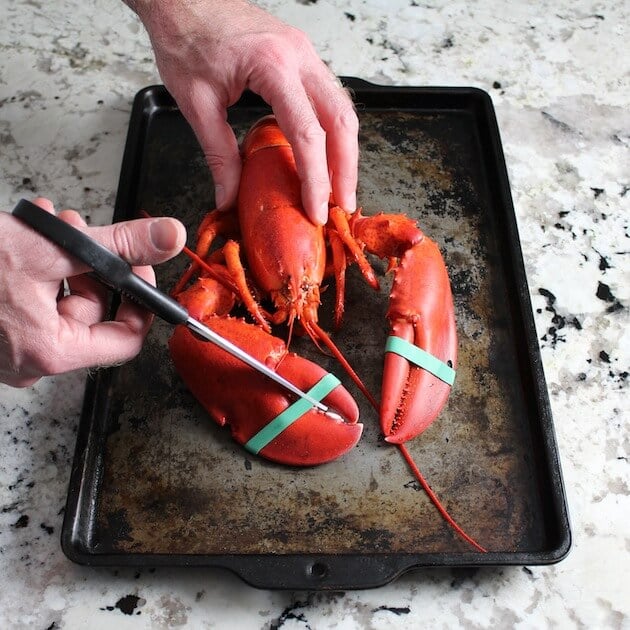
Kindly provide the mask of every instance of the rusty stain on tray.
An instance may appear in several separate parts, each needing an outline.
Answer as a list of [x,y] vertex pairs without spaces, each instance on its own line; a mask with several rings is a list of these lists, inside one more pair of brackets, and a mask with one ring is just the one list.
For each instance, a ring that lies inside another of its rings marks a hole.
[[[334,372],[354,394],[361,408],[365,433],[357,448],[336,462],[309,469],[286,468],[251,456],[231,440],[228,430],[217,427],[186,390],[171,366],[167,353],[168,325],[156,323],[139,358],[119,369],[112,390],[112,410],[105,452],[97,534],[99,548],[127,552],[168,554],[402,553],[469,551],[468,546],[453,533],[418,486],[397,449],[381,439],[376,415],[334,361],[318,352],[307,340],[298,340],[292,348]],[[478,189],[474,138],[467,123],[456,116],[379,111],[362,113],[359,200],[366,213],[401,212],[417,218],[422,229],[440,245],[448,265],[454,294],[459,336],[459,365],[455,386],[447,406],[434,425],[408,445],[418,465],[451,514],[468,533],[492,551],[515,551],[543,545],[543,524],[536,520],[539,502],[523,392],[512,384],[519,382],[517,359],[512,355],[506,293],[483,204],[484,191]],[[180,216],[192,237],[204,211],[212,207],[212,185],[200,152],[179,119],[167,119],[153,130],[147,152],[141,205],[152,213]],[[376,295],[354,270],[349,275],[345,325],[334,338],[372,391],[379,394],[382,358],[387,326],[384,318],[389,282]],[[160,287],[171,287],[186,263],[180,258],[157,268]],[[233,122],[241,134],[260,111],[236,112]],[[323,326],[330,324],[332,291],[327,291],[321,311]]]

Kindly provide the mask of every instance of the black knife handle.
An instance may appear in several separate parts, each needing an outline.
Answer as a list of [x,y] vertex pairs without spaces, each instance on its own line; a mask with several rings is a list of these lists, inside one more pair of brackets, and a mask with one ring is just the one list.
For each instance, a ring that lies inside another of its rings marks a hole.
[[169,296],[145,281],[133,272],[129,263],[77,229],[36,205],[22,198],[11,213],[90,267],[95,273],[100,281],[108,287],[123,294],[171,324],[185,323],[189,316],[187,310]]

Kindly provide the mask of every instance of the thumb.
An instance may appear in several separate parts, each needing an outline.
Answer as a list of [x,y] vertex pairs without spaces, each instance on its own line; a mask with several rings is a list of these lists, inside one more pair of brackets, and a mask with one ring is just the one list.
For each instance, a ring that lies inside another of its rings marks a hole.
[[174,218],[163,217],[161,218],[139,219],[122,222],[107,226],[90,228],[86,230],[87,234],[96,240],[108,249],[120,256],[132,265],[152,265],[166,261],[178,254],[184,246],[186,241],[186,230],[182,223]]

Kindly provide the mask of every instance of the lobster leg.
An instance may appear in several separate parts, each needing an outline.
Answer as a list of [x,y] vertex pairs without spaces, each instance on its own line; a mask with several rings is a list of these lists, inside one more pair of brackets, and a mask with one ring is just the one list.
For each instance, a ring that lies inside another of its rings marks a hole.
[[252,294],[248,286],[243,266],[240,257],[240,248],[238,243],[233,240],[228,240],[224,246],[223,250],[228,270],[238,289],[239,295],[245,306],[253,317],[266,332],[270,333],[271,329],[262,312],[260,306]]
[[351,228],[351,221],[353,226],[357,218],[361,217],[361,210],[357,209],[351,219],[348,219],[348,213],[337,206],[332,206],[329,211],[330,219],[338,236],[347,248],[350,256],[359,267],[363,276],[370,286],[375,290],[379,290],[379,285],[377,277],[364,252],[365,244],[356,238],[354,233]]
[[333,264],[331,273],[335,276],[335,284],[336,288],[334,318],[334,323],[336,331],[340,328],[343,316],[345,303],[345,289],[346,279],[347,259],[343,241],[336,231],[330,230],[328,233],[332,255]]
[[201,265],[199,259],[203,259],[207,256],[214,241],[218,235],[230,236],[234,237],[238,235],[239,231],[237,218],[234,212],[227,210],[212,210],[205,215],[197,231],[197,239],[195,251],[196,255],[172,291],[172,295],[176,295],[184,289],[193,276],[199,269]]

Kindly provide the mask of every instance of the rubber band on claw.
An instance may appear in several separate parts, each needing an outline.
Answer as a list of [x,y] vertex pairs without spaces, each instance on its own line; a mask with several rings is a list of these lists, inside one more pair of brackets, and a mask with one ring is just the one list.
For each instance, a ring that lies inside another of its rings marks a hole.
[[454,369],[434,356],[424,350],[397,336],[389,336],[386,343],[385,352],[392,352],[398,354],[418,366],[429,372],[450,386],[453,385],[456,373]]
[[[307,412],[314,408],[312,404],[304,398],[300,398],[272,420],[262,429],[251,438],[244,446],[250,453],[257,454],[286,429]],[[339,378],[330,373],[328,373],[306,393],[315,400],[320,401],[325,397],[340,384]]]

